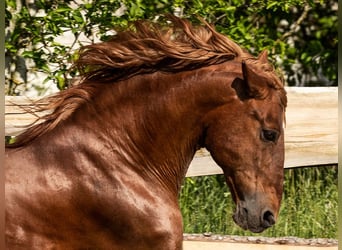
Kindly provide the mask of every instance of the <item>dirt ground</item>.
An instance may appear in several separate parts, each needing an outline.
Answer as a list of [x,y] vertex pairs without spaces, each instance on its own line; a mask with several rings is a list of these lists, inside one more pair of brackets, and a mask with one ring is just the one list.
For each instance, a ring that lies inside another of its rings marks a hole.
[[184,250],[220,250],[227,249],[232,250],[236,249],[251,250],[288,250],[292,249],[301,250],[338,250],[338,241],[335,239],[325,239],[321,238],[317,239],[304,239],[293,237],[267,238],[269,237],[246,237],[238,236],[216,235],[208,233],[203,234],[184,234],[184,240],[183,244]]

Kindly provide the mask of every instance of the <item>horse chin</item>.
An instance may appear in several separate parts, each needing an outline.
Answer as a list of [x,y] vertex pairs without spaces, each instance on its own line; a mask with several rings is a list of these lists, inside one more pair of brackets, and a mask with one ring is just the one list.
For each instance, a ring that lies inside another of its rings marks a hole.
[[235,223],[243,229],[246,230],[248,230],[254,233],[260,233],[270,227],[268,226],[261,226],[263,225],[258,226],[253,223],[249,222],[247,218],[242,217],[237,211],[232,217]]

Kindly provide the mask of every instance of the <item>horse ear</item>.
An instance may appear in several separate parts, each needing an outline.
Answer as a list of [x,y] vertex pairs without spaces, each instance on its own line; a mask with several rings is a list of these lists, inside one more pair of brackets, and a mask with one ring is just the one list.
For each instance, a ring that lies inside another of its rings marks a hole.
[[267,50],[263,50],[259,55],[258,58],[259,62],[263,64],[267,64],[268,62],[268,52]]
[[265,92],[267,89],[267,79],[259,73],[259,74],[253,69],[248,65],[247,65],[245,61],[242,61],[242,72],[244,80],[247,86],[247,91],[249,96],[253,98],[261,98],[264,96]]

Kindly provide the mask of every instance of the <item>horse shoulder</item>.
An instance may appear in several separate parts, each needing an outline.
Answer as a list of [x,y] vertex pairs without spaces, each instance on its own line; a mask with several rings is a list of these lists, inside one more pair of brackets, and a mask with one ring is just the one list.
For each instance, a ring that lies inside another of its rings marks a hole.
[[[67,169],[57,168],[52,164],[43,166],[39,164],[30,150],[6,150],[6,164],[7,168],[6,177],[6,218],[7,228],[6,237],[8,244],[14,246],[19,243],[32,249],[37,249],[37,247],[60,249],[93,247],[107,249],[154,249],[158,248],[181,249],[182,239],[182,219],[177,203],[177,199],[173,198],[163,190],[126,168],[126,170],[114,169],[109,176],[101,170],[100,164],[96,166],[86,165],[82,175],[77,175],[72,169],[74,168],[70,162]],[[57,239],[48,237],[54,234]],[[109,168],[103,165],[102,169]]]

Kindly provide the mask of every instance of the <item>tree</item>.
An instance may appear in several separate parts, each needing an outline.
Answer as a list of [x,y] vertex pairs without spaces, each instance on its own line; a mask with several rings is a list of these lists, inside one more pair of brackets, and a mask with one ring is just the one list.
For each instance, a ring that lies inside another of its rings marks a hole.
[[[208,21],[214,24],[221,33],[225,34],[256,55],[263,49],[267,49],[274,64],[283,71],[288,84],[292,86],[317,84],[326,85],[337,85],[337,0],[320,1],[314,0],[272,0],[268,1],[250,0],[205,0],[177,0],[172,2],[165,0],[90,0],[86,1],[68,0],[36,0],[32,3],[27,0],[6,0],[6,41],[5,45],[6,65],[6,94],[13,95],[21,94],[28,88],[27,81],[27,72],[44,72],[46,77],[44,82],[52,81],[61,89],[66,88],[72,78],[78,72],[70,72],[70,66],[78,47],[91,42],[106,40],[109,36],[115,34],[112,27],[121,28],[127,27],[129,21],[140,19],[149,19],[158,21],[158,16],[164,13],[176,13],[196,22],[196,15],[204,17]],[[66,44],[61,37],[67,35],[72,39],[71,43]]]

